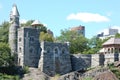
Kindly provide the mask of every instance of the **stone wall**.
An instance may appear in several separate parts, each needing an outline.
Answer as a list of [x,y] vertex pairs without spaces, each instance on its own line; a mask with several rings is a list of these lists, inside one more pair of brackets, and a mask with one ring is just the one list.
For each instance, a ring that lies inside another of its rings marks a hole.
[[91,66],[91,55],[87,55],[79,54],[73,54],[72,56],[71,54],[71,59],[72,69],[73,71],[85,69]]
[[38,63],[40,58],[40,47],[39,38],[40,30],[39,29],[31,28],[23,28],[25,27],[18,29],[18,63],[20,66],[24,66],[25,64],[25,66],[34,67],[38,67]]
[[42,52],[41,50],[41,55],[39,63],[39,69],[43,72],[51,76],[55,75],[56,74],[64,74],[69,72],[73,69],[71,69],[71,64],[69,50],[67,44],[58,43],[46,42],[41,42],[41,46]]
[[101,66],[106,66],[108,64],[112,63],[116,61],[119,61],[120,59],[120,54],[115,53],[113,54],[90,54],[92,55],[88,54],[90,55],[86,54],[75,54],[71,55],[71,60],[72,70],[74,71],[79,70],[83,70],[87,68]]

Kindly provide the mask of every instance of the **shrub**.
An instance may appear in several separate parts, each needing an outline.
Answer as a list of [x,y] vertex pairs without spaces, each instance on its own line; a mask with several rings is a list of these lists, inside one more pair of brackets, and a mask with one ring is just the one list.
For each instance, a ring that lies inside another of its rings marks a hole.
[[27,66],[23,66],[23,72],[24,74],[29,73],[29,67]]

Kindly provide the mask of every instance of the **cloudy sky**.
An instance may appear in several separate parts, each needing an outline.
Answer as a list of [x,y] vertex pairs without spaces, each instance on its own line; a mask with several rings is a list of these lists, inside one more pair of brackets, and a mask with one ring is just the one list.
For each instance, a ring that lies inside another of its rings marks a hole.
[[68,29],[72,27],[81,25],[85,26],[86,32],[86,37],[89,38],[96,35],[99,32],[105,29],[115,27],[115,28],[119,28],[120,24],[120,0],[0,0],[0,24],[4,21],[9,21],[9,16],[12,6],[15,3],[17,5],[20,15],[20,19],[23,23],[24,22],[28,20],[38,20],[42,23],[48,26],[47,27],[47,28],[52,30],[53,31],[55,36],[59,36],[60,34],[60,30],[63,29]]

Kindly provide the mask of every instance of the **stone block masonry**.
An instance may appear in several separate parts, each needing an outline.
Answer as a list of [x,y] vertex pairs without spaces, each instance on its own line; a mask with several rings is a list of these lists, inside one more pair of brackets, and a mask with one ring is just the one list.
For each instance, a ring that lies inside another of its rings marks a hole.
[[27,28],[21,27],[23,28],[19,28],[18,31],[18,48],[17,46],[18,50],[18,65],[22,66],[37,67],[38,67],[38,63],[40,58],[40,51],[41,53],[40,46],[39,38],[40,30],[39,29],[31,28]]
[[113,53],[115,54],[112,53],[110,54],[75,54],[71,55],[71,60],[72,70],[74,71],[79,70],[83,70],[87,68],[101,66],[108,66],[106,65],[116,62],[114,61],[119,61],[120,59],[120,54],[118,53]]
[[41,46],[42,52],[41,50],[41,55],[39,63],[39,66],[38,66],[42,72],[43,72],[51,76],[55,75],[56,74],[63,74],[68,73],[72,70],[71,66],[70,55],[69,51],[68,46],[67,44],[58,43],[46,42],[41,42]]

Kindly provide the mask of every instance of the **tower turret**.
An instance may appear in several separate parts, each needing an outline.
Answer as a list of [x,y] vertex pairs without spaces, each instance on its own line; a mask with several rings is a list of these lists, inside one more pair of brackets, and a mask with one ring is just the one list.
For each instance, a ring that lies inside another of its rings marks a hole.
[[9,28],[9,44],[11,49],[12,55],[17,55],[17,30],[19,27],[19,16],[20,16],[16,5],[14,4],[12,8],[12,10],[10,14],[10,22],[11,24]]

